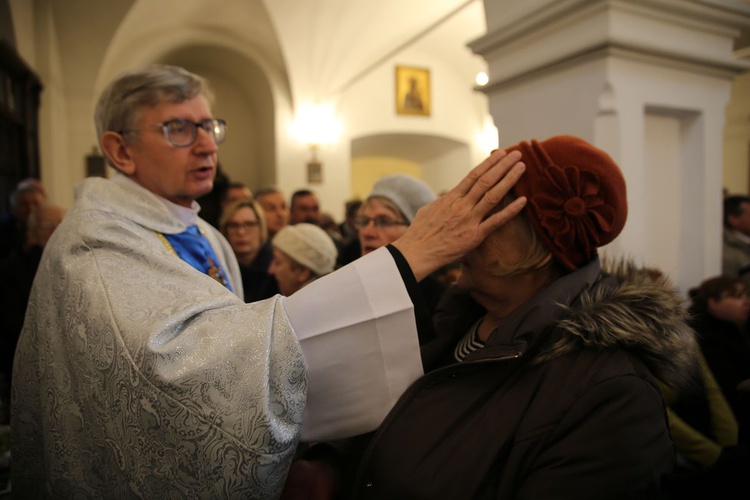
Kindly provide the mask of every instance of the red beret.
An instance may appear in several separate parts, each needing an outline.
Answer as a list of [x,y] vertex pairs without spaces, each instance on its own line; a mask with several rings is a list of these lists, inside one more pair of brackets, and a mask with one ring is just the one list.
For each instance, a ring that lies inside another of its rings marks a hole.
[[609,155],[578,137],[562,135],[552,137],[544,141],[523,142],[504,149],[508,152],[519,149],[527,169],[512,191],[517,197],[526,196],[528,201],[525,211],[537,234],[556,259],[567,269],[574,270],[588,263],[597,253],[597,248],[614,240],[624,227],[627,217],[627,204],[625,180],[619,168]]

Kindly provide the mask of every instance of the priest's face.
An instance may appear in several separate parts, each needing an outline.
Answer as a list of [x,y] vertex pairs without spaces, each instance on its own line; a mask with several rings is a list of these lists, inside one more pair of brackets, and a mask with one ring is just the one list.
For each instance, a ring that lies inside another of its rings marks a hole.
[[146,106],[140,109],[137,134],[126,146],[130,161],[129,167],[125,172],[136,182],[150,191],[179,205],[190,207],[195,199],[208,193],[212,190],[217,161],[217,145],[211,135],[199,126],[195,142],[187,147],[174,147],[167,139],[160,124],[175,119],[182,119],[197,122],[212,118],[208,105],[204,97],[199,95],[179,103],[162,102],[154,106]]

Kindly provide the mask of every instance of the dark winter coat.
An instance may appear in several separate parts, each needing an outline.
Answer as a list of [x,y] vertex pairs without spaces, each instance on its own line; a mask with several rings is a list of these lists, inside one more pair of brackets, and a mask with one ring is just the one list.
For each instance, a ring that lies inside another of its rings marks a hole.
[[273,258],[273,249],[270,243],[265,243],[260,249],[258,254],[252,264],[248,266],[240,264],[239,266],[243,284],[244,298],[246,303],[255,302],[269,298],[279,293],[278,284],[274,276],[268,273],[269,268]]
[[663,398],[654,377],[679,382],[693,367],[694,338],[686,326],[680,298],[668,288],[637,278],[624,285],[602,276],[597,259],[585,267],[563,277],[506,317],[492,334],[485,347],[470,354],[464,362],[443,366],[459,340],[484,311],[465,294],[448,291],[437,324],[438,340],[423,350],[425,366],[439,367],[422,377],[405,393],[370,443],[355,482],[354,498],[411,499],[526,499],[647,498],[656,494],[661,476],[672,469],[674,455]]
[[750,348],[741,330],[731,323],[707,314],[692,311],[691,324],[697,333],[699,344],[708,365],[730,406],[740,422],[740,427],[750,429],[750,395],[737,390],[737,386],[743,381],[750,379]]

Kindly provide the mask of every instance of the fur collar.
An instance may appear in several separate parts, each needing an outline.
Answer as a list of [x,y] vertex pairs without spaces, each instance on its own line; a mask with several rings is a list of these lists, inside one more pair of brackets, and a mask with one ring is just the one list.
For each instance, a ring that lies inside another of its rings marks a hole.
[[667,279],[657,272],[635,267],[632,263],[622,262],[613,265],[610,270],[620,283],[614,287],[596,286],[586,291],[572,304],[564,307],[568,312],[566,318],[555,323],[560,335],[554,343],[540,354],[537,361],[542,362],[582,347],[610,348],[617,347],[631,352],[643,360],[658,379],[670,386],[682,386],[688,383],[695,364],[696,341],[694,332],[687,324],[688,315],[681,298]]

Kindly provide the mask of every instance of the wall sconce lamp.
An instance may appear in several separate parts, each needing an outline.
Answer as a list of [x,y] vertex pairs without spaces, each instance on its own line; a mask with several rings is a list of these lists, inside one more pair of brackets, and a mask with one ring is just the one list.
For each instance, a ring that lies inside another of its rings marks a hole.
[[307,173],[308,183],[322,183],[322,164],[318,158],[318,151],[322,145],[334,143],[338,140],[341,134],[341,125],[335,115],[333,106],[328,104],[305,105],[300,108],[292,125],[292,133],[297,140],[308,145],[311,152],[311,158],[307,165]]
[[499,132],[491,117],[487,116],[485,119],[484,128],[477,134],[477,142],[481,150],[489,154],[494,150],[499,148]]

